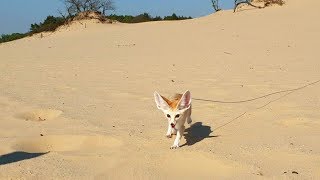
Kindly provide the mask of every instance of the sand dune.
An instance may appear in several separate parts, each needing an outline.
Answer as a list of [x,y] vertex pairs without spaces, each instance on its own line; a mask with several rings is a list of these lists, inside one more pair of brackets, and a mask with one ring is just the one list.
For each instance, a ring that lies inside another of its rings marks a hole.
[[[278,93],[251,101],[238,103],[229,103],[249,99],[272,93],[297,88],[319,80],[320,56],[320,24],[316,21],[320,14],[318,10],[319,2],[310,0],[303,1],[289,0],[283,7],[275,6],[263,9],[242,9],[237,13],[223,11],[204,17],[185,21],[144,23],[138,24],[104,24],[88,21],[60,29],[56,32],[44,34],[43,38],[35,36],[0,45],[0,156],[0,179],[171,179],[175,178],[196,179],[255,179],[259,178],[276,179],[320,179],[320,146],[318,142],[320,123],[320,83],[316,83],[297,90]],[[156,109],[152,94],[156,90],[164,95],[171,95],[177,92],[183,92],[190,89],[193,99],[213,100],[215,102],[193,100],[193,126],[187,126],[181,149],[173,150],[169,149],[173,140],[165,138],[167,124],[161,112]]]

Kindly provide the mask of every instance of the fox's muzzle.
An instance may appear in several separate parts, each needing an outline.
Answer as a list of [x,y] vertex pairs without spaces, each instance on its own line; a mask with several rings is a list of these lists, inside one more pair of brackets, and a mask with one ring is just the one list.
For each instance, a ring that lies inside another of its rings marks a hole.
[[170,124],[173,129],[175,126],[175,125],[176,124],[172,123]]

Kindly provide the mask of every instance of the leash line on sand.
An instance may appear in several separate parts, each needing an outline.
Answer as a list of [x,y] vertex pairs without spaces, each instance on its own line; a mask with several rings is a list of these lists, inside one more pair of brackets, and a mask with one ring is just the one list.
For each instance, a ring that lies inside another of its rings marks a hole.
[[320,82],[320,80],[319,80],[312,82],[300,87],[292,89],[284,90],[271,93],[261,96],[249,99],[236,101],[229,101],[213,100],[197,98],[192,98],[192,100],[201,101],[210,102],[219,103],[223,103],[227,104],[227,103],[231,104],[242,103],[253,101],[260,99],[265,98],[269,96],[286,92],[292,92],[300,90],[306,88],[306,87],[314,85]]
[[256,110],[261,109],[278,100],[294,92],[295,91],[290,91],[292,92],[289,92],[274,100],[270,101],[262,106],[259,107],[253,110],[250,110],[246,111],[240,115],[227,122],[226,123],[221,125],[214,129],[215,130],[219,129],[227,125],[240,118],[246,114],[250,112],[252,112]]
[[223,127],[227,125],[240,118],[246,114],[247,112],[248,111],[245,112],[238,116],[234,118],[226,123],[219,126],[213,129],[213,131],[214,131]]
[[[255,110],[263,108],[271,103],[276,101],[294,92],[305,88],[312,85],[316,84],[320,82],[320,80],[316,80],[318,81],[315,81],[300,87],[292,89],[280,91],[275,92],[258,97],[246,100],[236,101],[219,101],[211,100],[199,99],[195,99],[195,100],[212,102],[221,103],[240,103],[252,101],[270,96],[276,94],[287,92],[287,93],[280,97],[265,104],[264,105],[257,108]],[[248,110],[250,111],[246,111],[238,116],[223,124],[215,128],[214,129],[213,131],[217,130],[225,126],[226,126],[231,123],[242,117],[249,112],[252,112],[252,110]]]

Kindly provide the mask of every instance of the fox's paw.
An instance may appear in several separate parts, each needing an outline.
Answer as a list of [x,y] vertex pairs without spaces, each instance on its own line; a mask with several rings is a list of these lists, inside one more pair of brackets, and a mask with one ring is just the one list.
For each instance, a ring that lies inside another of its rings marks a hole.
[[171,132],[172,135],[176,135],[177,134],[177,130],[175,129],[174,128]]
[[169,148],[172,149],[176,149],[180,147],[179,145],[173,145]]
[[172,134],[166,134],[167,139],[168,138],[171,138],[172,136]]

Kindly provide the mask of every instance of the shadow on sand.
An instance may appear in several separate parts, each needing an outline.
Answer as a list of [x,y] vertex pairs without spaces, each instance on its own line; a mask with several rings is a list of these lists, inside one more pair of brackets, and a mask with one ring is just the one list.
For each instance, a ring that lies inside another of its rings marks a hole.
[[185,130],[186,134],[184,134],[185,140],[186,138],[186,143],[180,146],[186,146],[186,145],[190,146],[196,143],[201,141],[206,138],[220,137],[218,136],[220,135],[209,135],[214,131],[212,131],[210,126],[203,125],[202,122],[197,122],[193,124],[190,127]]
[[0,166],[3,165],[20,161],[24,160],[29,159],[35,158],[46,154],[50,152],[33,153],[24,152],[20,151],[15,151],[17,152],[8,153],[10,154],[5,154],[0,156]]

